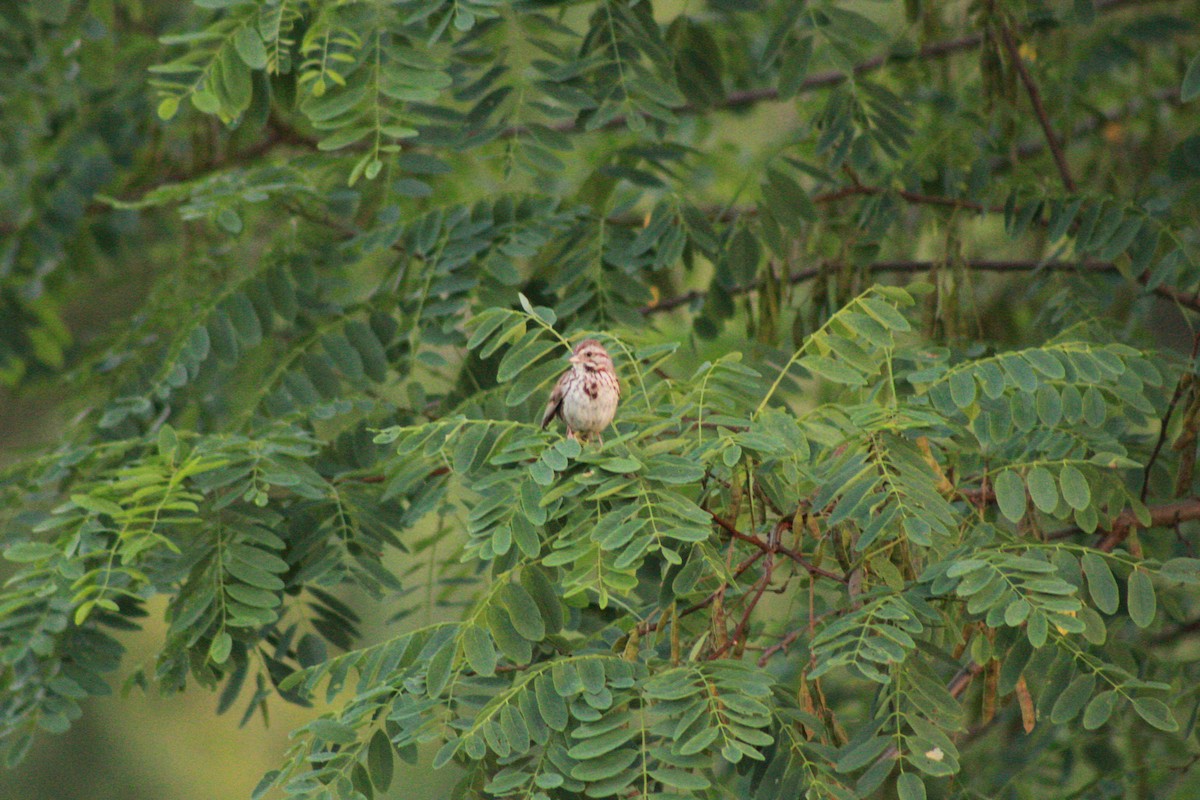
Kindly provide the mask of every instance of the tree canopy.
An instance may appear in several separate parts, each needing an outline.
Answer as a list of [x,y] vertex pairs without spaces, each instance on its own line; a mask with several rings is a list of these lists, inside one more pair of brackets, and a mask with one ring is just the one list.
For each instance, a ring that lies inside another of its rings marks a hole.
[[[1139,1],[552,0],[44,0],[0,3],[0,381],[13,399],[50,392],[68,424],[45,448],[3,455],[0,514],[8,580],[0,591],[0,753],[15,766],[39,734],[63,732],[116,682],[172,693],[194,683],[214,690],[218,707],[248,718],[280,702],[318,706],[255,797],[370,798],[395,793],[409,762],[459,775],[458,797],[780,798],[1195,797],[1200,700],[1197,433],[1200,428],[1200,129],[1200,3]],[[572,343],[597,337],[613,356],[624,389],[613,430],[583,444],[537,422]],[[122,665],[122,638],[153,610],[165,609],[154,663]],[[369,606],[390,616],[384,638],[363,637],[359,618]]]

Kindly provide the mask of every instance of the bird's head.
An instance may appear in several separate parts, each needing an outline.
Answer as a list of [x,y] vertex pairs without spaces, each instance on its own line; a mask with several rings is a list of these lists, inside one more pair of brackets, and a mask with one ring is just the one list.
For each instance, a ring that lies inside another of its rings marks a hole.
[[592,371],[607,367],[612,369],[612,360],[607,352],[600,342],[594,339],[586,339],[576,345],[572,354],[568,360],[573,365]]

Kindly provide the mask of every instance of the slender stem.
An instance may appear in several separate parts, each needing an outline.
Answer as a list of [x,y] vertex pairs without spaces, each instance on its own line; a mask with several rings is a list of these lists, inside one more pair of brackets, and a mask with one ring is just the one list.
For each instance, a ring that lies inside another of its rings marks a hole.
[[1200,331],[1194,335],[1193,345],[1189,362],[1190,368],[1181,374],[1163,418],[1160,423],[1160,430],[1153,450],[1144,468],[1142,487],[1140,493],[1140,499],[1144,503],[1147,498],[1152,469],[1159,456],[1165,442],[1170,422],[1186,387],[1195,379],[1194,365],[1200,348]]
[[1063,184],[1067,191],[1073,194],[1077,191],[1077,186],[1071,174],[1062,146],[1052,128],[1037,85],[1022,58],[1012,32],[1006,24],[1001,24],[1000,31],[1001,39],[1010,59],[1027,91],[1034,111],[1053,157]]

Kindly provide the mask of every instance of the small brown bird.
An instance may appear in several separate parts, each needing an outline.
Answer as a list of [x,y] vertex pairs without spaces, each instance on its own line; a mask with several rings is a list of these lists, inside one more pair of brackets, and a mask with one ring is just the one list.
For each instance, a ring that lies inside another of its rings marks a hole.
[[620,382],[614,370],[612,359],[598,340],[587,339],[577,344],[569,360],[572,366],[561,376],[551,394],[541,424],[545,429],[556,416],[562,419],[567,429],[568,439],[578,435],[581,440],[586,440],[593,434],[599,435],[612,422],[620,396]]

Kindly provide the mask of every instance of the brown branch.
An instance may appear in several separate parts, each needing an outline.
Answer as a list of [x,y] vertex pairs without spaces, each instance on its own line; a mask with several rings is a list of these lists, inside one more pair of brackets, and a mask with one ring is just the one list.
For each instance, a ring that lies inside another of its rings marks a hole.
[[[768,552],[762,576],[756,584],[755,591],[747,604],[741,617],[732,634],[723,645],[709,654],[708,660],[714,660],[722,655],[731,648],[744,648],[746,633],[749,626],[750,618],[761,599],[772,578],[774,565],[772,555]],[[735,650],[735,654],[739,651]]]
[[951,695],[957,699],[964,693],[969,686],[973,678],[981,672],[983,667],[977,663],[973,662],[961,669],[950,682],[947,686],[947,689]]
[[[842,84],[852,76],[858,76],[879,69],[890,61],[901,62],[905,61],[944,58],[955,53],[976,48],[983,41],[980,35],[975,34],[924,46],[914,55],[888,53],[872,57],[853,67],[850,73],[834,70],[813,74],[800,83],[797,94]],[[677,115],[691,115],[713,110],[736,110],[752,106],[760,102],[781,100],[778,90],[775,86],[729,92],[723,100],[710,106],[704,106],[688,103],[670,109],[671,113]],[[553,125],[552,129],[560,133],[571,133],[583,128],[584,121],[575,119]],[[595,130],[609,130],[626,126],[628,122],[628,115],[617,115]],[[500,132],[501,138],[512,138],[525,134],[526,128],[521,125],[513,125]]]
[[[873,196],[890,193],[913,204],[968,210],[980,213],[1003,213],[1003,206],[989,205],[953,197],[931,195],[905,190],[886,187],[855,184],[815,195],[811,199],[816,205],[827,204],[858,196]],[[759,206],[738,206],[710,208],[701,211],[709,221],[726,223],[742,219],[752,219],[759,214]],[[606,217],[605,224],[614,226],[639,227],[645,225],[646,215],[642,212],[630,212]]]
[[956,492],[959,496],[977,508],[982,508],[996,501],[995,491],[990,481],[986,481],[984,486],[977,489],[957,489]]
[[[1152,469],[1159,456],[1166,439],[1170,422],[1185,389],[1195,378],[1195,373],[1192,369],[1181,373],[1163,418],[1160,423],[1160,430],[1155,445],[1143,471],[1143,482],[1140,494],[1140,500],[1145,503],[1148,493]],[[1194,365],[1200,348],[1200,331],[1194,335],[1189,363]]]
[[1064,186],[1072,194],[1078,190],[1071,173],[1062,146],[1052,128],[1037,85],[1022,58],[1012,32],[1006,24],[1000,24],[999,30],[1004,47],[1021,80],[1025,87],[1035,114],[1042,129],[1043,134],[1050,149]]
[[[914,53],[885,53],[867,59],[854,66],[849,72],[833,70],[813,74],[804,79],[798,86],[797,93],[804,93],[841,84],[849,79],[877,70],[888,64],[939,59],[961,52],[973,50],[981,45],[983,38],[981,34],[971,34],[965,36],[924,45]],[[674,115],[691,115],[713,110],[735,110],[751,106],[760,102],[781,100],[775,87],[765,87],[731,92],[721,101],[710,106],[700,106],[689,103],[670,109]],[[1104,13],[1146,0],[1102,0],[1096,4],[1097,12]],[[557,132],[568,133],[582,129],[583,121],[576,119],[552,125]],[[629,115],[618,115],[596,130],[606,130],[626,126]],[[500,135],[506,138],[522,135],[526,129],[519,124],[504,129]]]
[[[1120,270],[1113,261],[1045,261],[1033,259],[973,259],[954,263],[969,270],[1004,273],[1051,271],[1063,271],[1094,275],[1099,274],[1119,274]],[[946,262],[915,260],[891,260],[875,262],[857,269],[868,274],[883,273],[919,273],[932,271],[946,265]],[[1188,292],[1159,284],[1151,290],[1154,294],[1183,308],[1200,312],[1200,292]],[[647,315],[668,311],[704,298],[708,292],[704,290],[691,290],[677,296],[673,296],[641,308],[641,314]],[[846,265],[835,262],[827,262],[821,266],[794,272],[788,282],[794,285],[814,279],[822,275],[845,269]],[[731,297],[759,290],[763,284],[760,280],[725,290]],[[1149,272],[1138,277],[1137,281],[1144,286],[1148,284]]]
[[1095,548],[1105,552],[1110,552],[1138,529],[1158,527],[1170,527],[1186,521],[1200,519],[1200,498],[1193,497],[1160,506],[1149,508],[1150,518],[1149,524],[1143,524],[1130,509],[1120,513],[1107,531],[1102,532]]
[[892,193],[911,203],[921,205],[929,205],[974,211],[981,213],[1003,213],[1003,206],[988,206],[972,201],[951,197],[931,195],[905,190],[899,190],[885,187],[856,184],[855,185],[816,195],[812,199],[814,203],[823,204],[837,201],[855,196],[871,196]]
[[805,569],[810,575],[824,577],[844,584],[849,580],[845,577],[811,564],[799,553],[788,548],[778,545],[773,546],[757,537],[743,533],[732,524],[722,518],[714,512],[709,511],[710,515],[715,522],[733,538],[749,543],[757,547],[764,553],[782,553]]
[[[676,619],[690,615],[710,606],[728,589],[728,583],[724,583],[705,598],[680,611],[676,615]],[[635,629],[639,637],[659,630],[666,625],[667,619],[660,608],[660,613],[658,619],[652,622],[648,619],[639,624]],[[759,551],[742,562],[733,572],[733,578],[737,577],[744,573],[748,568],[767,555],[766,551]]]
[[[1148,100],[1171,105],[1181,105],[1180,89],[1176,86],[1157,90],[1146,97],[1138,97],[1117,107],[1099,112],[1077,124],[1070,135],[1073,140],[1078,140],[1096,132],[1106,125],[1120,121],[1137,113],[1145,107]],[[1046,147],[1044,139],[1039,138],[1021,144],[1016,147],[1016,159],[1023,160],[1039,154]],[[993,172],[1001,171],[1004,162],[994,162],[991,168]]]
[[[1186,292],[1176,288],[1159,284],[1152,291],[1157,295],[1172,302],[1181,307],[1200,312],[1200,291]],[[1150,271],[1146,270],[1136,280],[1145,287],[1149,283]]]
[[778,642],[765,648],[757,663],[759,667],[765,667],[773,655],[778,652],[784,651],[803,634],[806,629],[802,628],[793,630]]
[[733,538],[752,544],[765,553],[770,552],[771,549],[766,542],[754,536],[743,533],[736,528],[733,524],[721,517],[713,511],[708,511],[714,522]]
[[[167,185],[187,182],[203,178],[225,168],[251,163],[278,147],[285,146],[314,149],[317,141],[300,133],[272,114],[269,118],[262,138],[240,150],[190,167],[169,166],[162,172],[156,173],[157,183],[148,187],[128,187],[122,192],[132,195],[128,202],[135,202],[147,193]],[[94,200],[87,206],[87,213],[94,213],[112,210],[112,205]]]

